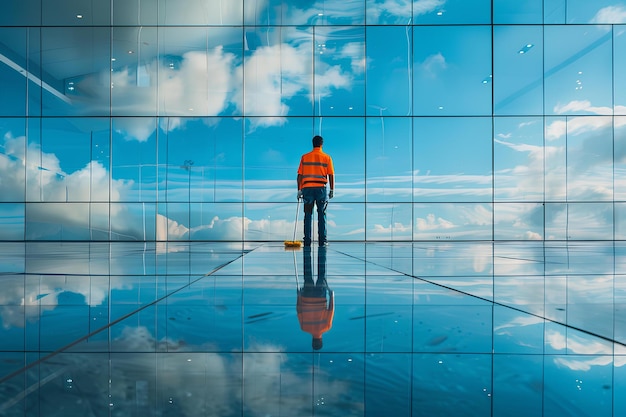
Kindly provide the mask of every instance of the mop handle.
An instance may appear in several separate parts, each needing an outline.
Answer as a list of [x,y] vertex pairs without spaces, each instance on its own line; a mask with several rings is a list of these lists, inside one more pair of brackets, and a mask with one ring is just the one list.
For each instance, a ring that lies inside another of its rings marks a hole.
[[300,204],[300,198],[298,198],[298,202],[297,205],[295,222],[293,236],[293,240],[295,243],[296,231],[297,227],[299,210]]

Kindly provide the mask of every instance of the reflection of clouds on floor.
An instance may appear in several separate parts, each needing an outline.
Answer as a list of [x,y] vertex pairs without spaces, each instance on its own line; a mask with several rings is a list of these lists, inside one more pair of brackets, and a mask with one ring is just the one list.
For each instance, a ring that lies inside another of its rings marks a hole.
[[[25,277],[16,275],[14,279],[3,279],[3,289],[0,293],[0,316],[4,328],[18,327],[23,328],[29,322],[39,320],[42,314],[55,309],[59,304],[59,296],[65,293],[72,293],[81,296],[85,304],[91,306],[101,306],[108,298],[110,290],[131,288],[124,281],[123,277],[112,276],[105,281],[91,278],[85,275],[52,275],[40,276],[35,281],[31,275]],[[36,285],[29,284],[36,281]]]
[[[292,357],[281,352],[280,346],[261,344],[250,347],[247,353],[213,353],[208,346],[190,346],[182,341],[156,340],[146,327],[125,327],[115,342],[115,352],[111,353],[109,365],[105,367],[97,354],[63,354],[51,359],[52,366],[64,368],[62,376],[53,380],[43,389],[47,396],[57,393],[67,401],[74,401],[78,397],[88,401],[101,402],[109,392],[112,410],[130,410],[140,406],[149,415],[171,412],[181,416],[220,415],[240,415],[242,408],[246,415],[258,416],[277,415],[277,410],[289,410],[289,415],[310,415],[312,404],[312,372],[316,372],[316,376],[328,382],[321,388],[329,405],[345,396],[348,388],[338,375],[332,379],[325,376],[321,370],[312,368],[312,363],[302,362],[300,356]],[[363,415],[347,409],[345,415]],[[72,389],[67,388],[67,379],[72,381]],[[41,367],[49,368],[44,362]]]

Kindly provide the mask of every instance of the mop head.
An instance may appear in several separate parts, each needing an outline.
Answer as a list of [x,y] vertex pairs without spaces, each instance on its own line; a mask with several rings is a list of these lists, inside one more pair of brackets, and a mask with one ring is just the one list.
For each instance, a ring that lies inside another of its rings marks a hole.
[[302,245],[303,244],[299,241],[284,241],[284,244],[285,248],[293,249],[298,248],[300,248]]

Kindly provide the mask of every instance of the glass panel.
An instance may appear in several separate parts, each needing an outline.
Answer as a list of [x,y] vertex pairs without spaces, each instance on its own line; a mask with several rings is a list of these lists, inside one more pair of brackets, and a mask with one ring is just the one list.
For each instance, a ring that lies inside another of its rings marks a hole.
[[[156,205],[153,203],[110,203],[110,224],[111,231],[110,236],[111,240],[119,240],[124,241],[131,240],[146,240],[150,241],[155,240],[156,234],[155,227],[162,226],[167,223],[164,220],[156,217]],[[158,229],[163,233],[161,236],[165,235],[165,229]]]
[[[422,26],[415,27],[413,32],[414,38],[413,75],[414,113],[421,115],[488,115],[492,114],[491,63],[491,28],[487,26],[460,26],[454,27]],[[478,44],[486,47],[476,48]]]
[[25,207],[24,203],[0,203],[0,240],[24,240],[25,215]]
[[414,201],[456,201],[463,202],[492,200],[492,123],[490,118],[415,118],[414,123],[414,154],[413,158],[414,180]]
[[25,240],[90,240],[90,230],[89,203],[57,203],[30,203],[26,204],[25,219]]
[[[622,382],[617,382],[614,386],[614,398],[613,413],[620,414],[626,412],[626,399],[624,395],[626,392],[626,387]],[[614,366],[614,381],[623,381],[626,376],[626,358],[622,356],[615,355],[613,364]]]
[[241,199],[241,140],[232,140],[241,136],[240,121],[229,119],[177,119],[167,118],[177,124],[166,134],[167,146],[167,201],[189,201],[193,202],[208,201],[232,201]]
[[499,117],[494,119],[494,200],[499,201],[542,201],[544,197],[544,155],[543,122],[542,118],[505,118]]
[[[297,195],[297,172],[301,155],[312,150],[312,118],[285,118],[283,123],[276,122],[276,126],[269,126],[265,128],[253,129],[245,134],[245,202],[296,201]],[[324,151],[330,153],[331,149],[337,146],[337,141],[332,138],[325,138],[323,147]]]
[[91,203],[89,209],[89,241],[110,241],[110,221],[115,221],[116,219],[112,218],[110,214],[118,214],[109,212],[111,207],[109,203]]
[[368,202],[394,201],[399,202],[410,202],[412,195],[412,142],[411,138],[412,126],[412,120],[408,118],[380,117],[381,118],[368,117],[366,121],[367,146],[366,153],[366,197]]
[[611,201],[613,197],[613,118],[602,116],[581,116],[567,119],[567,197],[568,201]]
[[545,201],[564,201],[567,197],[567,157],[566,148],[567,119],[563,117],[545,117],[545,146],[544,153],[545,161],[544,165],[545,173],[544,181]]
[[42,89],[42,113],[47,116],[78,115],[101,115],[108,116],[110,112],[111,68],[111,57],[109,53],[111,40],[111,29],[106,27],[69,27],[59,28],[47,27],[42,29],[42,47],[41,56],[43,80]]
[[613,240],[613,208],[611,203],[597,203],[589,202],[587,203],[572,203],[566,204],[550,203],[545,205],[545,230],[546,239],[567,240]]
[[543,203],[496,203],[494,206],[494,240],[543,240],[544,235],[544,207]]
[[[45,92],[54,90],[53,86],[47,83],[51,81],[54,85],[59,86],[47,75],[43,75],[41,67],[42,50],[41,47],[41,28],[27,28],[28,36],[28,54],[23,55],[28,66],[28,72],[32,75],[31,81],[28,85],[28,98],[26,103],[28,115],[33,116],[40,116],[43,110],[42,105],[42,99]],[[58,97],[63,100],[67,98],[60,94]]]
[[[523,287],[510,280],[503,282],[496,281],[496,298],[507,304],[515,304],[515,308],[499,306],[494,306],[494,351],[500,354],[515,353],[539,356],[543,353],[544,321],[541,317],[531,318],[525,313],[519,312],[519,308],[524,309],[531,307],[537,315],[543,312],[532,308],[539,306],[543,309],[543,276],[538,279],[532,279],[527,283],[525,279]],[[501,290],[506,293],[512,293],[514,299],[498,296]],[[524,288],[523,293],[520,297],[514,296],[515,292],[519,291],[520,287]],[[528,291],[524,290],[528,284]],[[529,301],[532,305],[526,305]]]
[[412,99],[411,94],[411,61],[410,56],[412,48],[412,31],[410,27],[366,27],[366,57],[367,61],[366,82],[367,115],[374,116],[411,116]]
[[[411,416],[411,393],[407,382],[411,380],[411,367],[412,359],[410,354],[402,353],[389,354],[377,352],[365,356],[365,370],[364,417],[375,417],[386,414],[396,416]],[[386,381],[380,381],[380,374],[387,375]],[[394,400],[389,401],[390,397]]]
[[492,240],[492,229],[493,217],[491,204],[478,204],[466,203],[444,204],[431,203],[427,204],[414,204],[414,240]]
[[612,265],[608,268],[611,274],[568,276],[567,297],[568,302],[567,321],[568,325],[578,329],[586,329],[593,328],[594,333],[610,339],[614,339],[614,322],[617,320],[614,315],[613,297],[614,289],[614,283]]
[[35,26],[41,24],[41,0],[5,0],[3,3],[3,13],[0,14],[0,26]]
[[544,30],[545,36],[544,57],[545,113],[561,115],[584,114],[608,114],[613,106],[612,95],[612,32],[608,26],[586,26],[546,26]]
[[157,17],[159,10],[157,0],[111,0],[113,26],[135,26],[157,25]]
[[413,15],[413,24],[427,25],[468,24],[487,24],[491,23],[491,0],[474,0],[470,2],[463,0],[448,0],[444,1],[417,1],[412,3]]
[[22,28],[0,28],[0,90],[2,93],[0,96],[0,116],[22,116],[26,115],[27,103],[27,89],[28,85],[27,72],[28,63],[26,58],[27,54],[27,31]]
[[409,25],[412,21],[412,2],[389,2],[382,0],[366,0],[366,5],[367,9],[366,14],[366,21],[368,25],[373,25],[377,24],[384,25]]
[[160,25],[183,25],[187,26],[202,25],[242,25],[243,5],[244,0],[215,0],[211,1],[199,0],[186,0],[182,6],[178,1],[158,0],[158,16]]
[[310,29],[286,27],[288,28],[245,28],[245,65],[239,71],[243,70],[244,81],[243,102],[238,103],[239,110],[252,117],[248,119],[252,128],[278,126],[284,121],[284,117],[290,115],[312,115],[313,108],[312,97],[312,34]]
[[0,153],[0,201],[5,202],[21,202],[25,201],[26,175],[27,170],[33,170],[33,167],[28,166],[26,162],[26,135],[25,137],[27,119],[21,118],[16,119],[6,118],[0,118]]
[[[493,391],[491,378],[492,372],[492,355],[442,353],[430,354],[414,354],[412,369],[413,380],[412,387],[412,408],[419,411],[422,415],[455,415],[461,407],[466,415],[479,416],[491,415],[491,396]],[[434,392],[433,387],[439,387]]]
[[326,1],[322,2],[274,0],[244,0],[244,21],[246,25],[312,25],[316,26],[323,25],[362,25],[365,21],[365,9],[364,0],[333,2]]
[[157,110],[157,77],[160,72],[167,71],[163,66],[159,67],[157,41],[157,27],[116,27],[112,29],[113,33],[111,51],[111,114],[116,115],[132,116],[137,115],[155,115]]
[[366,217],[367,223],[366,240],[370,241],[383,240],[411,240],[412,234],[412,226],[411,222],[412,214],[412,209],[411,204],[382,204],[368,203],[366,207]]
[[[365,240],[365,232],[366,228],[365,215],[365,205],[362,203],[343,203],[332,199],[327,209],[327,223],[328,239],[331,243],[334,240],[361,241]],[[316,236],[315,228],[312,236]]]
[[357,117],[349,117],[343,118],[339,117],[323,118],[315,118],[315,134],[321,134],[324,138],[324,144],[323,148],[326,153],[330,154],[333,159],[335,171],[335,196],[332,202],[365,202],[365,122],[363,118]]
[[41,2],[42,24],[45,26],[95,26],[110,25],[111,9],[111,4],[109,1],[99,2],[94,2],[90,0],[54,1],[48,1],[44,0]]
[[152,117],[141,118],[125,117],[112,119],[112,145],[111,154],[112,158],[111,165],[112,191],[117,192],[121,201],[156,201],[156,157],[157,153],[156,142],[156,119]]
[[[623,116],[626,115],[626,38],[620,35],[618,32],[614,31],[613,40],[613,85],[614,107],[614,114]],[[626,122],[622,119],[616,119],[616,127],[618,126],[623,127]]]
[[543,276],[545,271],[543,262],[544,254],[544,244],[541,240],[531,242],[497,242],[494,246],[494,272],[496,276],[512,277],[513,276]]
[[613,272],[613,262],[621,263],[621,256],[614,256],[614,242],[600,241],[595,242],[587,241],[578,242],[574,241],[565,242],[551,241],[545,243],[545,254],[546,260],[545,264],[546,274],[556,276],[575,272],[577,275],[588,274],[604,274]]
[[360,116],[365,114],[365,71],[366,67],[365,46],[365,31],[363,27],[334,27],[330,28],[316,28],[314,34],[315,71],[314,80],[315,115],[320,116]]
[[[493,387],[493,409],[492,413],[493,417],[543,415],[543,387],[544,357],[540,355],[505,355],[494,355],[493,370],[494,374]],[[538,387],[533,390],[529,387]]]
[[42,190],[42,201],[109,201],[109,123],[107,119],[74,118],[51,118],[42,120],[43,131],[40,154],[34,150],[28,156],[29,163],[34,165],[39,172]]
[[493,0],[493,24],[542,24],[543,12],[542,8],[544,0],[520,0],[513,2],[506,0]]
[[[210,116],[231,114],[236,106],[239,114],[241,109],[241,82],[242,70],[240,61],[243,49],[241,28],[233,27],[167,27],[159,29],[158,34],[159,61],[152,64],[159,67],[157,75],[159,114],[173,116]],[[156,69],[144,68],[151,80],[155,76],[150,74]]]
[[562,24],[566,23],[566,14],[567,4],[568,0],[543,0],[544,8],[544,24]]
[[[242,237],[242,227],[252,240],[256,240],[259,235],[254,231],[258,229],[265,230],[267,225],[268,235],[280,240],[285,240],[293,228],[293,224],[285,225],[277,211],[270,211],[277,221],[272,222],[269,214],[266,223],[264,218],[254,218],[242,217],[242,203],[191,203],[190,208],[190,239],[206,241],[239,241]],[[280,205],[279,211],[285,212],[284,205]]]
[[[559,389],[551,390],[544,390],[543,409],[544,415],[560,414],[565,410],[571,410],[575,413],[590,414],[599,417],[608,417],[613,415],[612,401],[596,401],[606,395],[606,387],[612,387],[614,379],[613,375],[612,356],[595,354],[586,349],[587,343],[571,343],[581,349],[577,353],[567,355],[563,353],[549,357],[544,363],[544,386],[549,387],[559,387]],[[559,343],[566,330],[562,330],[561,334],[552,336],[549,340]]]
[[593,2],[589,2],[584,0],[567,0],[567,23],[579,24],[584,23],[611,24],[620,24],[625,23],[624,12],[626,9],[626,3],[622,0],[597,0]]
[[[539,26],[496,26],[494,30],[494,110],[496,114],[539,115],[543,114],[543,28]],[[488,83],[489,79],[482,82]]]
[[184,202],[172,201],[174,202],[163,203],[159,204],[157,218],[157,240],[170,240],[174,241],[189,240],[190,234],[190,228],[191,206],[189,202]]
[[614,202],[614,218],[615,240],[626,240],[626,203],[622,202]]

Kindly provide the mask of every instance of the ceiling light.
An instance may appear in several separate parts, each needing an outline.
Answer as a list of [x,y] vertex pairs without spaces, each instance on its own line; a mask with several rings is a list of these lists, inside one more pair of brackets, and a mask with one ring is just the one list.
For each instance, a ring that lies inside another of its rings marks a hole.
[[83,15],[82,14],[78,14],[77,13],[76,18],[81,19],[83,18]]
[[520,49],[519,49],[518,53],[520,54],[524,54],[528,52],[528,51],[534,47],[534,45],[529,43],[530,44],[527,44]]

